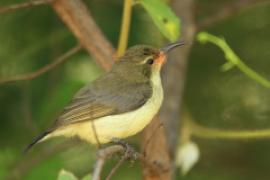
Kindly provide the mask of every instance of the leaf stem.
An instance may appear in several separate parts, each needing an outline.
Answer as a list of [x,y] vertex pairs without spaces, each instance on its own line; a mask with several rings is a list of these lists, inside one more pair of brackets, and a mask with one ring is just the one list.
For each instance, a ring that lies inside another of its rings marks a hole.
[[193,120],[190,115],[189,115],[185,117],[185,129],[188,129],[189,136],[208,139],[219,139],[236,140],[255,139],[257,139],[270,138],[270,128],[268,129],[254,130],[228,130],[213,128],[204,127],[204,126],[198,124],[194,121]]
[[124,2],[124,6],[122,20],[121,30],[119,39],[117,51],[117,55],[118,57],[122,55],[123,55],[126,50],[128,42],[128,39],[130,27],[131,18],[132,10],[132,4],[133,0],[125,0]]
[[[269,81],[257,73],[246,65],[233,51],[226,42],[225,39],[212,35],[206,32],[200,32],[197,36],[198,41],[202,43],[210,42],[218,46],[224,53],[226,60],[231,64],[230,68],[234,65],[239,68],[242,72],[252,79],[256,81],[265,87],[270,88],[270,81]],[[223,67],[227,67],[229,66],[225,66]]]

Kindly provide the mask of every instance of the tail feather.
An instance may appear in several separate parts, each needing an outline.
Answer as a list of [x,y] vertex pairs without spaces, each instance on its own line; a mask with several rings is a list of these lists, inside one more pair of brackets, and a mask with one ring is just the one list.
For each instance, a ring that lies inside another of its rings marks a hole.
[[23,152],[24,154],[28,152],[33,146],[42,140],[44,139],[42,138],[44,138],[51,132],[47,131],[41,134],[35,138],[34,138],[32,142],[27,146],[26,147]]

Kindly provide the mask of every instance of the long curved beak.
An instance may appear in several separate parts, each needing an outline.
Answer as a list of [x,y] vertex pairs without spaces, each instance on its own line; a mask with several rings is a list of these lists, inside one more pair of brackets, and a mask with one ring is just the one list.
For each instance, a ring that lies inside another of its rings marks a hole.
[[176,47],[181,46],[187,44],[182,41],[180,41],[178,42],[169,44],[164,47],[160,49],[160,52],[156,61],[156,65],[157,63],[160,67],[166,62],[167,56],[167,54],[168,52]]
[[167,45],[159,50],[163,51],[162,52],[166,54],[167,53],[171,50],[175,48],[176,47],[185,45],[187,43],[182,42],[184,41],[180,41],[178,42],[172,43]]

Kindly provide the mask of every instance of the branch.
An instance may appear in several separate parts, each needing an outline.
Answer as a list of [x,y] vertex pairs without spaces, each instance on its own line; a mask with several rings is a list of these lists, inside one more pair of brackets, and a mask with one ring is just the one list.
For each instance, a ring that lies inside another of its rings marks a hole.
[[202,31],[200,30],[208,28],[219,22],[229,18],[235,15],[244,10],[246,10],[260,4],[265,3],[269,3],[269,1],[267,0],[239,0],[237,1],[231,1],[233,2],[224,6],[223,6],[214,13],[202,20],[197,23],[197,31]]
[[155,117],[149,125],[144,129],[141,147],[143,153],[145,158],[145,161],[143,161],[143,175],[145,180],[164,180],[171,179],[172,175],[170,169],[171,169],[170,164],[170,159],[168,150],[168,146],[165,134],[164,128],[159,128],[161,122],[159,118]]
[[105,180],[110,180],[112,176],[113,176],[118,168],[123,164],[125,160],[127,160],[128,157],[125,153],[114,167],[113,167],[108,175]]
[[181,132],[181,136],[184,137],[183,141],[189,140],[192,136],[199,138],[216,139],[241,140],[252,139],[257,139],[270,138],[270,129],[250,130],[228,130],[213,128],[208,128],[196,123],[197,122],[193,120],[193,118],[189,113],[185,113],[184,115],[185,123],[183,123],[183,129]]
[[114,62],[113,57],[114,49],[110,43],[106,38],[94,21],[89,11],[83,1],[79,0],[57,0],[52,3],[53,8],[63,21],[69,28],[81,43],[84,48],[88,51],[88,53],[93,55],[97,63],[106,70],[109,70]]
[[197,124],[193,124],[191,127],[192,131],[192,135],[196,136],[194,137],[213,139],[244,139],[242,140],[251,139],[257,139],[270,138],[270,129],[254,130],[226,130],[211,128],[207,128]]
[[20,9],[29,8],[35,6],[39,6],[43,5],[48,4],[54,1],[55,0],[31,0],[31,1],[18,4],[9,5],[9,6],[0,7],[0,14],[3,13],[8,13],[13,12]]
[[102,170],[106,159],[111,156],[117,153],[121,153],[125,152],[125,153],[121,158],[119,162],[112,168],[110,172],[106,178],[106,180],[109,180],[120,166],[126,159],[130,158],[135,160],[140,159],[142,162],[144,158],[143,157],[140,153],[137,152],[132,149],[128,149],[121,145],[112,145],[98,151],[97,159],[95,167],[93,173],[92,180],[100,180]]
[[0,80],[0,84],[8,83],[16,81],[32,80],[33,79],[51,70],[64,62],[69,58],[75,54],[79,51],[81,50],[81,45],[77,45],[64,54],[59,57],[54,61],[50,64],[49,64],[38,70],[28,74],[22,75],[17,76],[6,79],[2,79]]
[[[185,79],[186,65],[187,60],[191,46],[185,46],[176,51],[172,52],[170,55],[166,65],[164,68],[163,81],[164,92],[165,96],[163,105],[160,111],[160,118],[165,128],[159,128],[146,148],[146,160],[147,166],[144,166],[143,175],[145,180],[161,180],[174,179],[174,156],[179,135],[179,121],[178,121],[181,108],[180,103],[182,99]],[[192,42],[194,37],[195,31],[193,16],[193,0],[173,0],[171,4],[174,11],[181,19],[183,23],[181,31],[182,31],[182,38],[187,42]],[[143,141],[144,141],[142,145],[144,147],[148,138],[153,132],[155,128],[161,123],[157,118],[144,130]],[[175,83],[175,77],[178,77],[178,83]]]
[[122,22],[120,36],[118,43],[117,55],[118,57],[123,55],[126,50],[128,42],[128,38],[129,34],[130,25],[132,10],[132,6],[133,0],[125,0],[124,3],[124,7],[122,19]]
[[100,180],[102,170],[106,159],[110,156],[117,153],[121,152],[125,151],[124,150],[123,146],[119,145],[113,145],[115,146],[110,146],[104,149],[99,150],[98,152],[96,164],[93,172],[92,180]]

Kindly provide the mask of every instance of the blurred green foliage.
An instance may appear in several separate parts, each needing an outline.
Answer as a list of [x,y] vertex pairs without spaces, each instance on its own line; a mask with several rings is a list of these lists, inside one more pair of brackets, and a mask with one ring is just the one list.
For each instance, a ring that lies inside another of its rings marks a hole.
[[267,88],[270,88],[270,81],[261,76],[253,70],[246,65],[241,58],[237,56],[226,42],[226,41],[224,38],[213,35],[206,32],[200,32],[199,34],[198,32],[197,39],[198,41],[205,44],[205,43],[210,42],[214,44],[220,48],[223,51],[225,58],[228,62],[222,65],[221,70],[223,71],[227,71],[233,68],[234,67],[238,67],[240,71],[241,71],[247,76],[254,80],[258,83]]
[[[28,154],[23,156],[21,152],[24,146],[36,135],[50,125],[60,111],[78,89],[101,74],[102,70],[95,64],[86,52],[80,52],[64,64],[49,72],[31,81],[22,82],[0,85],[0,135],[0,179],[24,179],[29,180],[44,179],[57,179],[59,171],[63,169],[74,173],[78,178],[82,178],[92,170],[95,159],[95,148],[75,139],[69,140],[63,144],[71,144],[67,147],[58,145],[63,143],[62,139],[57,139],[40,144]],[[212,44],[202,45],[195,43],[190,55],[185,94],[185,104],[197,122],[205,126],[232,129],[257,129],[270,127],[270,101],[269,90],[246,76],[236,69],[224,73],[219,70],[224,61],[223,55]],[[0,78],[4,78],[33,71],[47,64],[76,44],[76,39],[65,26],[49,6],[42,6],[17,11],[13,13],[0,14]],[[196,139],[201,152],[201,157],[198,163],[187,176],[181,177],[179,171],[177,179],[200,180],[206,179],[239,180],[268,179],[270,175],[268,169],[270,158],[268,154],[270,147],[268,140],[239,142],[214,140],[204,140]],[[270,49],[270,7],[269,3],[246,10],[223,22],[217,24],[206,31],[224,36],[231,47],[244,61],[250,67],[267,79],[270,79],[269,63]],[[119,0],[85,0],[98,24],[109,40],[116,46],[119,34],[123,2]],[[141,6],[134,6],[130,35],[129,46],[137,44],[147,44],[160,46],[164,40],[152,19]],[[140,179],[141,173],[139,162],[131,163],[126,161],[112,179]],[[221,1],[206,0],[195,2],[198,8],[196,19],[203,19],[223,5]],[[105,166],[104,177],[119,159],[119,157],[112,157]],[[24,0],[1,0],[0,6],[16,3]],[[135,146],[139,145],[136,137],[128,140]],[[57,146],[57,151],[51,153]]]
[[72,173],[65,170],[61,170],[58,176],[57,180],[77,180],[78,178],[72,174]]
[[[226,72],[222,72],[220,68],[224,63],[224,55],[216,49],[215,45],[209,44],[203,45],[196,43],[192,49],[187,76],[187,81],[185,93],[185,102],[197,122],[204,126],[233,130],[262,129],[270,127],[270,111],[269,107],[270,103],[269,89],[259,84],[245,75],[236,68]],[[204,140],[196,139],[201,151],[201,158],[195,167],[184,179],[224,179],[237,180],[268,179],[270,175],[268,168],[270,160],[268,154],[270,147],[269,140],[252,141],[248,141]],[[226,41],[234,51],[248,66],[267,79],[270,79],[269,62],[270,52],[267,50],[270,45],[269,37],[270,33],[270,25],[269,21],[270,15],[270,3],[251,8],[236,15],[232,18],[217,24],[207,31],[224,37]],[[200,8],[205,8],[205,12],[216,11],[211,8],[216,4],[207,3],[211,1],[205,1],[200,4]],[[201,18],[207,15],[197,16]]]

